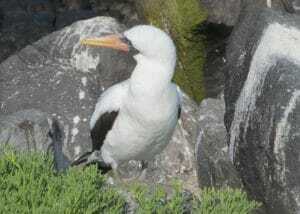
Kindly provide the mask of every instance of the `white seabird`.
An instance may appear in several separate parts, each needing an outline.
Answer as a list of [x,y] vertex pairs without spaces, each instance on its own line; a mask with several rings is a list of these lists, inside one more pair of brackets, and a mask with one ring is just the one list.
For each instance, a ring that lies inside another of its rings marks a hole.
[[[174,73],[176,62],[176,49],[172,40],[166,33],[159,29],[152,26],[144,25],[140,25],[132,28],[119,35],[111,35],[98,38],[91,38],[82,40],[81,43],[90,46],[111,48],[127,52],[134,47],[139,53],[133,57],[137,63],[130,78],[109,88],[102,93],[96,105],[95,110],[91,118],[90,123],[91,134],[93,145],[93,151],[89,155],[96,153],[98,160],[100,154],[102,162],[99,167],[105,171],[111,168],[116,169],[120,163],[131,160],[138,160],[145,161],[150,160],[164,149],[170,141],[178,120],[180,113],[180,93],[176,84],[171,82]],[[74,162],[77,163],[82,162],[82,157]],[[88,162],[94,159],[89,157]]]

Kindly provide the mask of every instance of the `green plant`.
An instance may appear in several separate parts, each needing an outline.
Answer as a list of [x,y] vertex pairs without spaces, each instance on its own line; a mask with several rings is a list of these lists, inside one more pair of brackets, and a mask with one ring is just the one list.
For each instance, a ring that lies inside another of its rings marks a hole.
[[[105,179],[94,166],[89,167],[83,170],[74,168],[70,169],[63,173],[59,173],[54,170],[52,158],[45,154],[17,152],[12,149],[0,149],[0,213],[32,213],[55,214],[65,213],[69,214],[78,213],[96,214],[97,213],[107,213],[118,214],[124,212],[125,204],[124,198],[118,193],[117,188],[107,185]],[[200,195],[194,195],[193,197],[187,198],[183,191],[181,183],[174,181],[172,187],[168,188],[168,195],[165,187],[158,185],[147,186],[144,184],[131,184],[126,187],[131,194],[138,205],[137,214],[178,214],[185,213],[188,207],[192,213],[199,214],[248,214],[260,205],[256,202],[248,200],[245,193],[240,190],[226,189],[217,190],[215,189],[206,189],[202,190]]]
[[209,188],[202,190],[200,194],[194,196],[190,202],[184,195],[182,187],[180,183],[174,182],[171,195],[168,199],[165,189],[161,186],[157,185],[151,190],[144,185],[140,184],[136,184],[131,187],[131,190],[139,206],[139,209],[137,213],[146,214],[178,214],[185,213],[187,207],[189,207],[187,203],[191,203],[190,212],[197,214],[248,214],[260,206],[258,202],[248,200],[246,193],[238,189],[237,190],[229,188],[219,189]]
[[178,182],[174,182],[173,187],[172,185],[173,192],[170,198],[167,197],[167,193],[163,187],[164,186],[156,185],[152,187],[154,188],[150,189],[145,185],[141,184],[135,184],[130,187],[132,193],[135,199],[139,206],[137,213],[142,214],[153,214],[151,213],[160,214],[179,214],[183,213],[184,209],[184,205],[185,201],[183,195],[182,186]]
[[199,4],[199,0],[136,0],[140,12],[143,17],[151,24],[161,28],[170,33],[176,44],[177,48],[178,60],[176,72],[174,78],[175,82],[188,94],[198,102],[199,102],[205,97],[205,90],[203,82],[203,67],[205,59],[204,48],[204,39],[200,36],[193,33],[196,27],[206,19],[207,13],[203,7]]
[[35,153],[18,153],[10,149],[1,152],[0,165],[0,213],[71,213],[119,213],[124,209],[125,201],[119,195],[116,190],[105,185],[105,181],[104,177],[100,175],[95,167],[90,167],[83,170],[75,169],[71,169],[64,173],[56,173],[53,168],[53,160],[48,156]]
[[225,188],[223,189],[206,188],[201,191],[200,197],[194,200],[196,213],[205,214],[248,214],[262,205],[256,202],[248,200],[246,193],[238,189]]

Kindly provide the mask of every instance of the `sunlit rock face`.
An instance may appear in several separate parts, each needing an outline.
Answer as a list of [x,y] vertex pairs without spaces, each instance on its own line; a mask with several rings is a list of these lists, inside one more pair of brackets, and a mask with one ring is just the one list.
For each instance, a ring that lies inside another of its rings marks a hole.
[[199,181],[199,185],[201,188],[210,187],[219,187],[217,188],[226,187],[241,188],[242,186],[240,179],[234,167],[229,158],[228,152],[227,135],[224,123],[225,104],[223,94],[221,98],[213,99],[212,98],[204,99],[199,106],[199,131],[196,144],[196,150],[195,150],[197,165],[197,172]]
[[294,16],[270,10],[263,10],[255,13],[250,13],[238,24],[233,33],[227,51],[228,68],[226,76],[225,97],[226,106],[225,123],[229,136],[229,149],[230,157],[238,171],[246,188],[252,197],[264,203],[266,210],[270,213],[299,213],[300,207],[300,104],[300,17]]
[[91,144],[89,122],[91,116],[98,98],[104,89],[129,77],[132,70],[135,65],[134,59],[129,55],[112,50],[100,48],[90,48],[80,45],[80,39],[88,37],[96,37],[110,33],[121,33],[125,28],[114,19],[109,17],[97,17],[92,19],[77,22],[71,25],[53,33],[26,47],[0,64],[0,116],[10,115],[16,112],[28,109],[36,109],[47,114],[50,122],[54,119],[58,120],[62,135],[62,151],[67,158],[71,160],[76,156],[91,149]]

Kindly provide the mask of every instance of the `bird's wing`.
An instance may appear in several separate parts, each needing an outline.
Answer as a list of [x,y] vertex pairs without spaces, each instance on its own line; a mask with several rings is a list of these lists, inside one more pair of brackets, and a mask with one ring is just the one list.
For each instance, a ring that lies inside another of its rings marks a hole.
[[124,81],[107,89],[107,90],[103,92],[98,101],[96,105],[95,110],[91,118],[90,123],[91,135],[93,146],[93,150],[100,150],[103,144],[107,134],[111,129],[118,114],[119,110],[122,105],[125,96],[126,96],[128,88],[128,81]]

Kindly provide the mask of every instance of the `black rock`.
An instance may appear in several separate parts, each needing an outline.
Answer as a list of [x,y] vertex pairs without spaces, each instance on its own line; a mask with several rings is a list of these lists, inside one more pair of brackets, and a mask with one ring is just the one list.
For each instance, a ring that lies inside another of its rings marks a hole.
[[[112,3],[111,1],[97,1],[97,4],[93,4],[89,1],[82,0],[78,1],[64,1],[65,5],[59,0],[10,0],[8,1],[0,1],[0,45],[1,49],[0,56],[0,63],[7,58],[23,48],[27,45],[31,44],[50,33],[69,25],[76,21],[91,18],[97,16],[114,16],[119,22],[124,24],[127,26],[132,26],[140,23],[135,10],[133,3],[118,1]],[[98,8],[105,5],[109,6],[108,10],[104,11]],[[76,9],[77,6],[72,6],[78,3],[79,7]]]
[[267,10],[247,10],[234,30],[227,50],[228,70],[226,77],[225,94],[226,109],[225,124],[229,135],[230,151],[230,157],[238,171],[247,190],[254,199],[263,202],[268,213],[297,213],[300,209],[300,158],[300,133],[300,56],[299,52],[300,46],[300,17],[282,12]]
[[2,26],[4,18],[3,10],[0,8],[0,32],[2,27]]
[[57,14],[54,27],[57,29],[60,29],[73,23],[79,20],[83,20],[91,18],[97,16],[97,15],[94,11],[90,10],[68,10]]
[[210,22],[205,21],[205,22],[198,26],[195,32],[195,36],[201,36],[205,38],[205,42],[206,46],[205,52],[206,58],[203,70],[203,74],[205,90],[207,97],[211,97],[216,98],[224,89],[224,72],[226,63],[225,56],[225,51],[227,43],[228,38],[232,31],[233,27],[230,27],[224,24],[218,24]]

